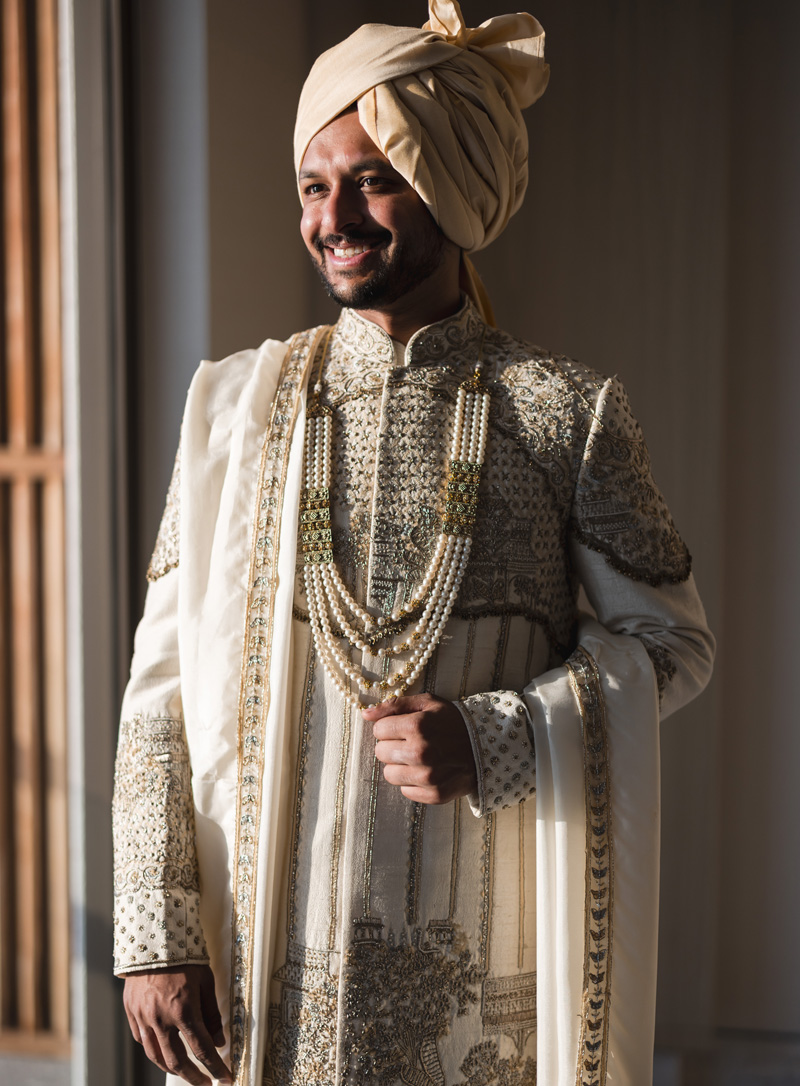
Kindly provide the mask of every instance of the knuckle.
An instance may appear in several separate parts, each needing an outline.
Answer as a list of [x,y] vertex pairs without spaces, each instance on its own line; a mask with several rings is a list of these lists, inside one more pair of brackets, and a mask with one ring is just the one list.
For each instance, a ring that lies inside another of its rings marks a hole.
[[422,753],[422,745],[417,741],[413,739],[408,739],[402,752],[403,756],[403,761],[407,764],[412,765],[416,764],[420,761]]
[[419,774],[420,782],[427,787],[432,787],[436,785],[437,781],[437,772],[435,767],[426,765],[421,768]]
[[397,767],[391,764],[384,765],[383,772],[384,778],[388,784],[395,784],[399,783],[397,776]]
[[419,723],[417,725],[417,734],[421,736],[423,740],[430,741],[433,736],[437,734],[436,718],[428,714],[420,715]]
[[208,1044],[205,1039],[201,1040],[194,1035],[187,1035],[187,1040],[190,1040],[192,1051],[199,1061],[207,1066],[213,1059],[215,1053],[210,1049]]

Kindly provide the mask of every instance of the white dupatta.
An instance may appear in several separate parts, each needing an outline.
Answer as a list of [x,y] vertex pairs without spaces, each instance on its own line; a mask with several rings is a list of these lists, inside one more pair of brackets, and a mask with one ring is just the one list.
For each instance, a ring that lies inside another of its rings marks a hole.
[[[275,873],[283,852],[277,813],[288,728],[287,700],[292,648],[291,639],[299,501],[302,478],[305,380],[324,328],[298,334],[288,344],[269,340],[256,352],[243,352],[220,363],[201,364],[189,392],[182,431],[181,516],[181,553],[179,569],[179,641],[184,709],[196,813],[198,859],[202,876],[201,914],[229,1047],[222,1054],[234,1062],[237,1086],[260,1086],[267,1024]],[[167,1082],[176,1086],[182,1080],[168,1075]]]
[[644,1086],[652,1082],[658,923],[660,799],[658,695],[653,670],[643,645],[634,637],[611,634],[597,622],[586,617],[579,630],[579,648],[565,666],[538,677],[524,692],[534,726],[537,785],[537,1077],[542,1086]]

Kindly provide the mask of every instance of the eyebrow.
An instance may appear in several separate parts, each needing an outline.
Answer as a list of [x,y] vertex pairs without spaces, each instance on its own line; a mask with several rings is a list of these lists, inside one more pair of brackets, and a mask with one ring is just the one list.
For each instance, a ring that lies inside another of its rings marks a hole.
[[[373,170],[389,170],[394,173],[397,172],[386,158],[372,158],[360,161],[354,164],[351,168],[351,173],[358,173]],[[310,169],[302,169],[299,174],[299,179],[302,180],[324,176],[320,171]]]

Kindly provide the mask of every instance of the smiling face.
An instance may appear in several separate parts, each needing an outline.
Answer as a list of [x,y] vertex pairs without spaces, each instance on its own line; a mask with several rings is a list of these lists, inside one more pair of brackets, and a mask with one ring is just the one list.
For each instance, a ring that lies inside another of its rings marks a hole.
[[300,171],[300,187],[303,203],[301,232],[313,262],[330,296],[341,305],[372,314],[417,307],[430,309],[431,300],[452,308],[453,290],[457,299],[459,249],[446,239],[416,192],[395,170],[362,128],[355,109],[339,116],[313,138],[305,154]]

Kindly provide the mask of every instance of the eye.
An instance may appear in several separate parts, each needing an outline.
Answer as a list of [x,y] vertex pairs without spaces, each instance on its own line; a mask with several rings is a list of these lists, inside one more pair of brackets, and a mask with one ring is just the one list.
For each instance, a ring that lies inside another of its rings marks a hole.
[[361,178],[361,185],[364,187],[374,188],[382,186],[390,186],[392,182],[389,178],[375,175],[369,175]]
[[304,197],[308,197],[317,195],[324,190],[324,184],[317,182],[307,184],[303,189],[303,193]]

